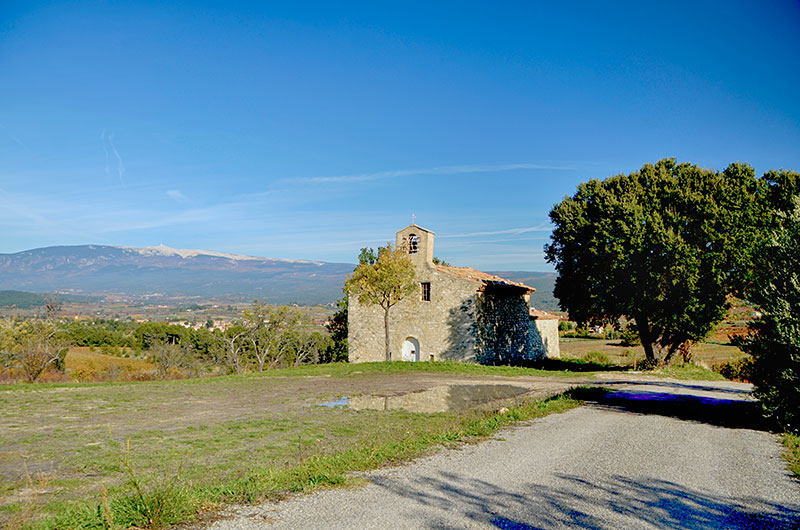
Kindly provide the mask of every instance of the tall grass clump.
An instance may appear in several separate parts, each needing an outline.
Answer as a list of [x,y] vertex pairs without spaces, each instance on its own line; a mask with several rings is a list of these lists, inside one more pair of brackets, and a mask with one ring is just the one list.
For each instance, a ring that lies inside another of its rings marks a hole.
[[200,501],[178,477],[151,477],[151,480],[146,480],[136,472],[131,461],[130,440],[126,440],[124,447],[112,438],[110,443],[118,450],[120,467],[124,470],[125,480],[121,488],[115,488],[115,496],[110,496],[105,484],[100,485],[100,501],[93,505],[80,505],[70,507],[54,518],[42,521],[30,527],[39,530],[118,530],[129,529],[158,530],[192,519],[200,506]]
[[800,479],[800,435],[789,433],[785,433],[783,439],[783,444],[786,449],[785,456],[788,463],[789,470],[793,473],[796,478]]

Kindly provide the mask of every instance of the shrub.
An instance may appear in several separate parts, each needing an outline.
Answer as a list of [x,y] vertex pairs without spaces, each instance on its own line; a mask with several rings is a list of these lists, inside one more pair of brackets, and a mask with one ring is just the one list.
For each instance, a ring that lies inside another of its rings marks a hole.
[[789,433],[785,433],[783,440],[783,444],[786,448],[785,456],[789,464],[789,468],[796,478],[800,479],[800,436]]
[[743,381],[747,382],[751,380],[751,375],[753,367],[753,361],[752,357],[748,356],[739,359],[731,360],[722,363],[718,363],[712,366],[712,370],[720,374],[727,379],[735,381]]
[[619,332],[620,345],[627,347],[631,347],[641,345],[641,341],[639,337],[638,333],[634,328],[629,327]]
[[800,200],[796,200],[794,212],[787,215],[780,230],[776,234],[773,242],[763,250],[755,288],[750,297],[763,314],[759,319],[750,324],[750,333],[742,342],[740,348],[753,357],[751,374],[756,396],[761,402],[767,415],[775,419],[785,430],[800,434]]
[[610,359],[606,353],[598,351],[590,351],[583,356],[583,359],[588,362],[599,364],[611,364]]
[[77,382],[93,382],[97,380],[97,374],[96,370],[90,367],[80,367],[70,371],[70,375],[71,379]]

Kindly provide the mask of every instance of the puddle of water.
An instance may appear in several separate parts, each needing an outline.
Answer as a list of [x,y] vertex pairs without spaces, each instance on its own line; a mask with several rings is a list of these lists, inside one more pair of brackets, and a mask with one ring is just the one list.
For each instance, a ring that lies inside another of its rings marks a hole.
[[[332,408],[343,407],[348,405],[348,396],[342,396],[342,397],[335,399],[331,401],[317,404],[318,406],[322,406]],[[308,406],[313,406],[312,404]]]
[[350,396],[347,405],[354,410],[370,409],[375,410],[385,410],[402,409],[414,412],[432,413],[437,412],[457,412],[503,399],[513,398],[529,391],[526,387],[498,384],[484,384],[480,385],[446,385],[434,387],[428,390],[399,395],[387,396],[368,395],[364,396]]

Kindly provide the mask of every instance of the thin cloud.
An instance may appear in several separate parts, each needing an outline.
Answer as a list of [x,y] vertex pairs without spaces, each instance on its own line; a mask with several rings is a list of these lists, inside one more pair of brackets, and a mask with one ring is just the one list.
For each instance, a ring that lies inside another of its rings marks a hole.
[[438,237],[445,238],[463,238],[487,236],[502,235],[518,235],[531,232],[548,232],[552,230],[551,225],[537,225],[539,226],[514,228],[495,231],[488,231],[443,235]]
[[117,162],[117,174],[121,184],[125,187],[126,185],[124,178],[125,172],[125,167],[122,159],[113,141],[114,133],[112,132],[107,133],[106,129],[103,129],[100,137],[104,151],[106,160],[105,170],[106,176],[110,178],[111,164],[111,160],[109,150],[109,146]]
[[426,175],[453,175],[475,173],[511,171],[515,170],[528,169],[569,170],[574,168],[568,167],[529,163],[517,163],[513,164],[481,165],[460,165],[413,169],[396,170],[325,177],[300,178],[291,180],[314,183],[351,183],[386,179],[409,176]]
[[16,136],[10,132],[4,124],[0,124],[0,128],[7,132],[8,137],[14,142],[27,151],[31,151],[29,147]]
[[111,133],[108,137],[108,142],[111,148],[113,153],[117,159],[118,164],[117,169],[120,181],[124,187],[125,183],[124,178],[125,168],[122,159],[117,150],[113,142],[114,133]]
[[88,233],[81,229],[72,227],[69,222],[64,223],[64,219],[72,219],[76,218],[75,212],[64,213],[63,207],[51,201],[37,197],[32,198],[24,194],[9,193],[0,188],[0,203],[4,204],[4,208],[0,209],[0,226],[12,231],[18,236],[24,234],[38,237],[44,234],[54,237],[61,235],[69,236],[88,237]]
[[168,190],[166,193],[169,197],[178,202],[183,202],[187,200],[187,198],[180,190],[172,189],[173,190]]

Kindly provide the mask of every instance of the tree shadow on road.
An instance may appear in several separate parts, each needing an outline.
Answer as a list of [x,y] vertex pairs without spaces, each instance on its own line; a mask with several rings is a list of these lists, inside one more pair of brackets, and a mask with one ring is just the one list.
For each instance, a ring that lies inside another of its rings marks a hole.
[[373,478],[375,484],[407,499],[405,507],[413,510],[415,505],[428,507],[441,514],[428,520],[427,528],[452,527],[452,514],[463,514],[472,520],[506,530],[538,530],[558,528],[571,528],[596,530],[615,528],[654,528],[707,530],[730,529],[761,530],[795,530],[800,524],[800,506],[771,503],[755,497],[723,497],[652,477],[633,479],[615,475],[592,481],[568,474],[556,474],[550,484],[529,483],[520,485],[516,492],[508,491],[489,482],[467,478],[455,473],[438,473],[434,476],[419,476],[410,483],[388,477]]
[[613,391],[598,398],[595,405],[638,414],[653,414],[729,428],[738,428],[771,431],[774,426],[762,414],[762,409],[757,401],[734,399],[723,399],[703,396],[646,391]]
[[[729,394],[733,396],[749,396],[752,390],[748,387],[737,387],[723,386],[718,382],[687,381],[651,380],[632,379],[609,380],[603,380],[602,385],[606,387],[622,386],[623,385],[628,386],[633,385],[645,389],[649,387],[673,388],[682,391],[699,391]],[[730,384],[726,380],[725,385]]]
[[[625,381],[617,384],[625,384],[629,389],[616,391],[607,389],[618,383],[601,382],[601,386],[584,386],[571,389],[566,393],[571,398],[587,402],[590,406],[631,413],[647,415],[653,414],[729,428],[740,428],[771,431],[775,426],[763,416],[760,404],[756,401],[746,398],[750,393],[734,391],[731,395],[734,399],[705,396],[701,393],[694,394],[662,392],[647,389],[650,383]],[[726,395],[725,389],[696,385],[678,385],[681,391],[700,391]],[[662,384],[652,383],[657,386],[677,386],[670,383]],[[638,390],[639,386],[645,389]]]

